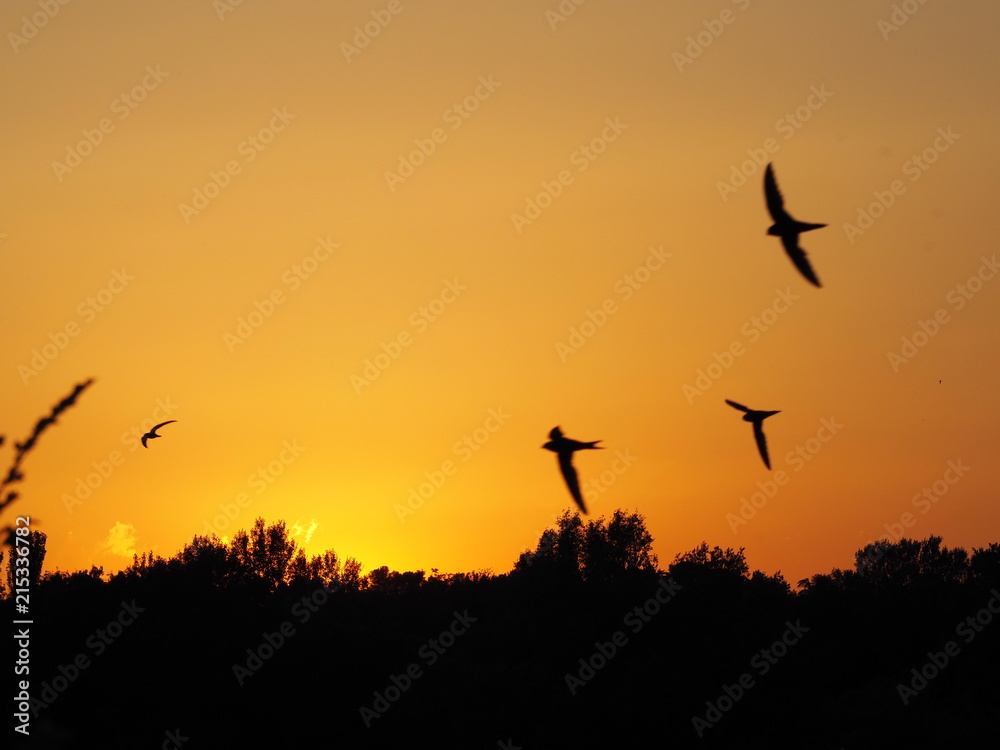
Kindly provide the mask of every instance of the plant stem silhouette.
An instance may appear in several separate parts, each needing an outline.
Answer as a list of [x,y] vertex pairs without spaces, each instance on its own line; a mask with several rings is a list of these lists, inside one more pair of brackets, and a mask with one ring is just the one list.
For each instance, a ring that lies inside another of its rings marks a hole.
[[[0,513],[18,498],[18,493],[10,488],[15,484],[24,480],[24,475],[21,466],[26,456],[35,446],[42,433],[49,427],[54,424],[62,413],[74,404],[81,393],[93,383],[95,379],[91,378],[76,385],[72,392],[55,405],[49,415],[41,418],[36,424],[32,433],[24,442],[15,443],[15,453],[13,462],[0,484]],[[0,435],[0,445],[4,443],[4,438]]]

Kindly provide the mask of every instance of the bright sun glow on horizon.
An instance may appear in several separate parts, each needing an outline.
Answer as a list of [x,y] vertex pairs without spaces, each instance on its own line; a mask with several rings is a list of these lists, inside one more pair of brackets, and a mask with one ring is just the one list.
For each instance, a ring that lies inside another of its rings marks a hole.
[[[608,3],[287,2],[54,5],[52,14],[21,0],[0,11],[9,48],[0,53],[6,136],[0,143],[0,264],[7,282],[0,461],[77,382],[96,379],[25,459],[21,497],[6,515],[28,515],[48,537],[45,570],[121,569],[146,550],[170,558],[198,533],[221,536],[282,519],[309,555],[332,549],[373,569],[506,572],[572,502],[553,453],[540,449],[552,427],[606,448],[575,455],[591,519],[622,509],[645,516],[661,566],[701,543],[744,549],[750,565],[791,581],[852,564],[856,549],[896,531],[971,549],[996,541],[999,280],[992,212],[998,190],[996,4],[980,0],[955,7],[923,4],[902,23],[889,23],[893,5],[768,4],[740,0]],[[809,285],[771,235],[762,186],[765,163],[772,162],[787,210],[798,220],[828,224],[800,240],[823,286]],[[773,470],[763,467],[750,426],[724,399],[779,412],[764,423]],[[145,449],[138,440],[152,425],[173,419]]]

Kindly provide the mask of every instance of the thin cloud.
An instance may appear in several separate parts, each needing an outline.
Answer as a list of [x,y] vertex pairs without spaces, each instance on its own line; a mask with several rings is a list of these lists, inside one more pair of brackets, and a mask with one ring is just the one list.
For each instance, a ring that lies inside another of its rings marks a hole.
[[117,522],[110,530],[107,539],[102,543],[102,547],[113,554],[129,558],[136,554],[136,543],[137,539],[135,525],[119,522]]
[[304,527],[298,520],[293,524],[290,530],[290,536],[294,539],[301,537],[301,544],[309,544],[314,533],[318,528],[318,524],[315,519],[311,519],[308,526]]

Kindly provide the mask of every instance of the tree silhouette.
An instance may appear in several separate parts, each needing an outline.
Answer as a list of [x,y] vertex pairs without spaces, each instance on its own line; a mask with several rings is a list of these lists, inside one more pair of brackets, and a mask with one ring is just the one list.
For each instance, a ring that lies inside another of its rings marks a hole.
[[942,538],[938,536],[931,536],[924,540],[902,538],[895,542],[880,540],[859,550],[855,557],[856,572],[867,582],[877,586],[884,585],[907,586],[922,582],[952,584],[965,582],[969,573],[968,553],[962,548],[950,549],[941,546]]
[[68,573],[59,570],[43,575],[40,583],[44,590],[49,591],[64,589],[71,589],[76,592],[81,592],[85,595],[100,592],[105,584],[103,567],[92,565],[89,570],[80,570]]
[[29,562],[28,568],[30,585],[33,587],[38,583],[42,574],[43,566],[46,553],[46,548],[47,534],[39,530],[31,530],[28,535],[30,541],[28,546],[29,550],[28,558]]
[[741,576],[747,576],[749,568],[744,555],[745,548],[742,547],[735,551],[728,547],[724,550],[718,546],[709,548],[707,542],[703,541],[699,546],[685,553],[680,553],[675,557],[673,565],[681,563],[691,563],[700,565],[713,570],[722,570],[734,573]]
[[823,594],[833,590],[846,590],[856,588],[863,585],[863,580],[855,570],[846,570],[835,568],[828,574],[814,574],[811,578],[802,579],[797,583],[803,592],[816,592]]
[[609,522],[603,516],[584,525],[578,513],[566,511],[558,518],[556,528],[543,531],[535,550],[523,552],[514,566],[513,573],[518,574],[526,573],[561,580],[607,582],[615,580],[624,575],[655,573],[658,558],[652,551],[653,537],[646,528],[644,517],[636,513],[628,514],[619,509],[614,512]]
[[367,584],[367,578],[361,575],[362,564],[350,556],[342,562],[336,552],[330,549],[309,559],[288,533],[286,523],[282,521],[269,525],[261,518],[257,518],[249,531],[240,529],[227,544],[216,535],[197,535],[169,560],[150,552],[133,555],[133,562],[115,576],[125,579],[180,583],[202,589],[247,587],[257,595],[273,592],[280,587],[295,584],[313,584],[334,589],[359,590]]
[[580,561],[583,542],[583,525],[579,514],[566,509],[557,520],[556,528],[543,531],[535,550],[523,552],[514,566],[513,573],[523,573],[529,571],[535,575],[567,580],[578,580],[580,576]]
[[121,572],[125,577],[139,577],[152,578],[155,571],[166,571],[168,561],[150,551],[145,553],[139,553],[133,554],[133,562],[124,568]]
[[653,537],[646,528],[644,517],[638,514],[626,514],[617,508],[606,526],[603,517],[587,524],[581,549],[581,570],[585,580],[602,581],[612,581],[624,574],[655,572],[658,560],[652,549]]
[[[7,571],[7,586],[12,593],[15,588],[25,588],[24,583],[27,582],[27,587],[34,588],[41,578],[46,549],[47,536],[44,532],[36,530],[29,530],[25,538],[29,539],[26,545],[19,544],[11,548],[11,553]],[[24,556],[18,555],[17,549],[28,549],[28,554]],[[27,559],[27,565],[17,565],[17,559]],[[20,577],[21,581],[20,587],[15,583]]]
[[[320,554],[313,556],[305,567],[308,576],[327,587],[338,586],[342,585],[343,572],[338,555],[334,550],[327,550]],[[301,558],[305,559],[304,552]]]
[[288,581],[289,566],[296,552],[296,544],[289,534],[284,521],[278,521],[270,526],[266,525],[263,518],[258,517],[249,533],[243,530],[237,531],[230,544],[230,552],[241,574],[263,582],[268,591],[273,591],[280,585]]
[[177,557],[185,570],[200,579],[215,585],[222,585],[238,578],[235,568],[235,561],[226,545],[214,533],[211,537],[204,535],[200,536],[196,535],[182,550]]
[[984,548],[974,548],[969,567],[970,576],[987,587],[994,587],[1000,584],[1000,544],[992,543]]
[[396,571],[390,571],[386,565],[373,570],[368,576],[368,587],[374,590],[392,594],[399,594],[420,588],[425,583],[425,572],[421,570],[400,572]]
[[348,557],[344,562],[340,575],[340,582],[343,589],[350,590],[358,590],[362,588],[363,584],[363,578],[361,573],[362,567],[361,563],[352,557]]
[[[226,543],[214,536],[197,536],[171,559],[144,552],[124,571],[105,580],[101,570],[43,574],[31,610],[39,626],[31,667],[42,685],[57,685],[36,720],[62,726],[85,744],[110,700],[121,710],[111,748],[149,745],[150,727],[175,727],[214,746],[279,747],[315,744],[334,732],[344,747],[400,747],[432,709],[442,715],[430,728],[439,747],[493,747],[501,733],[523,747],[735,747],[767,736],[767,747],[793,747],[823,726],[822,748],[948,745],[994,735],[1000,641],[995,623],[1000,544],[973,550],[945,549],[937,537],[881,545],[862,556],[863,570],[836,570],[804,580],[803,591],[793,594],[781,575],[751,571],[742,550],[702,544],[673,558],[668,579],[656,576],[656,560],[643,517],[620,511],[586,522],[567,512],[507,574],[395,571],[384,565],[361,577],[359,563],[330,551],[310,557],[287,536],[285,524],[258,521]],[[258,720],[276,705],[294,705],[301,716],[319,719],[273,724]],[[931,686],[901,702],[898,685],[919,685],[922,679]],[[87,655],[93,665],[70,680],[76,653]],[[371,727],[359,719],[359,705],[374,712]],[[133,624],[122,616],[134,606],[141,612]],[[190,663],[198,664],[199,680],[190,680]]]

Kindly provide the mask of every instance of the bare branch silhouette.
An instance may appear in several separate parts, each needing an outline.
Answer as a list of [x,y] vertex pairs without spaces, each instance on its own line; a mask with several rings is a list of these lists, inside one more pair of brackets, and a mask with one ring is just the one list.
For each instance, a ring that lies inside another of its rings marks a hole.
[[[49,427],[54,424],[62,413],[74,404],[81,393],[95,381],[91,378],[74,386],[73,391],[52,408],[51,413],[38,421],[31,435],[23,442],[15,444],[15,453],[13,462],[0,485],[0,512],[18,498],[18,493],[10,488],[24,479],[21,466],[26,456],[35,446],[42,433]],[[5,439],[0,435],[0,446]]]

